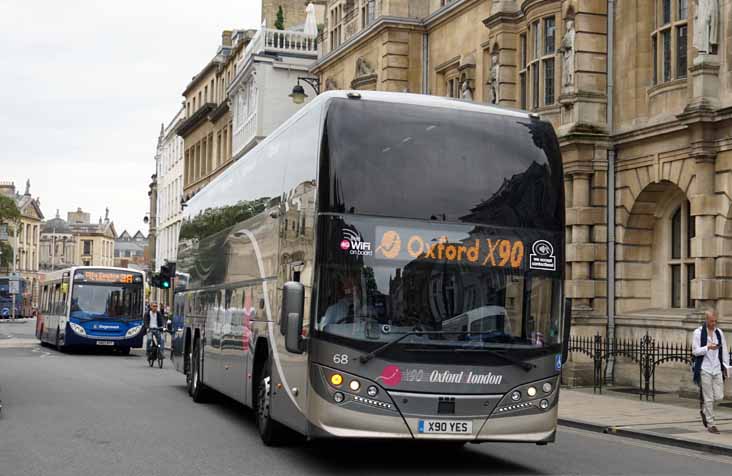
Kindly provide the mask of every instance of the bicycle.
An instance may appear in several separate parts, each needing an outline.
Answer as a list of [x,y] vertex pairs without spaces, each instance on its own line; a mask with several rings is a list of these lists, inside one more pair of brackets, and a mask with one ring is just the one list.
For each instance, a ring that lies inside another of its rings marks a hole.
[[[157,360],[159,368],[163,369],[164,353],[164,334],[165,330],[153,330],[148,331],[148,337],[152,339],[152,342],[147,353],[147,359],[150,367],[154,366],[156,360]],[[162,339],[162,346],[161,346],[158,339]]]

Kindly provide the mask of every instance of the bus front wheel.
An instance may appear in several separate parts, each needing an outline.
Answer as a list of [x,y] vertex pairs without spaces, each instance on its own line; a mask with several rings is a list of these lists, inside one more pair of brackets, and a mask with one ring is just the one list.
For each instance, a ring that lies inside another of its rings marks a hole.
[[55,347],[57,351],[63,352],[64,350],[64,346],[62,342],[60,340],[60,330],[61,329],[57,328],[55,340]]
[[285,428],[280,424],[271,418],[271,400],[272,390],[271,367],[269,357],[263,365],[259,375],[257,390],[256,410],[257,426],[261,437],[266,446],[276,446],[285,442]]

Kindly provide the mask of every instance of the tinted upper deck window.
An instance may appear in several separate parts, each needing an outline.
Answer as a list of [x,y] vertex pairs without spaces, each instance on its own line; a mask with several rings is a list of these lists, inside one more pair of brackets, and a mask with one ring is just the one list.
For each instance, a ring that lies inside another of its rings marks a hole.
[[372,101],[334,100],[328,110],[320,176],[320,211],[329,212],[467,222],[520,227],[561,229],[563,225],[563,194],[561,162],[556,137],[550,124],[538,120],[454,109]]

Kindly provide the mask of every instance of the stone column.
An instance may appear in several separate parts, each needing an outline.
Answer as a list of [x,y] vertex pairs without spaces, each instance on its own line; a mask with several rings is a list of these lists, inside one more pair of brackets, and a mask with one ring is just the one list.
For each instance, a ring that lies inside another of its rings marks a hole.
[[483,23],[490,33],[489,39],[482,44],[484,63],[483,69],[484,75],[482,79],[483,87],[483,102],[488,103],[491,98],[489,93],[490,83],[491,58],[494,46],[498,45],[498,60],[499,65],[497,82],[496,86],[500,105],[511,107],[518,107],[517,66],[519,46],[518,28],[515,19],[519,9],[514,0],[494,1],[491,8],[491,16],[483,20]]
[[715,176],[713,155],[700,155],[695,158],[696,176],[693,193],[690,198],[691,214],[695,221],[695,236],[692,240],[691,256],[695,258],[695,278],[692,283],[691,292],[691,297],[697,300],[700,307],[713,307],[717,298],[717,286],[715,276],[715,260],[719,253],[715,231],[715,220],[719,210],[719,197],[714,192],[715,188],[714,181]]
[[402,92],[408,90],[409,46],[409,32],[397,30],[388,30],[383,33],[382,38],[383,47],[382,52],[382,71],[379,79],[383,85],[379,90],[398,92]]
[[591,300],[595,295],[594,283],[591,274],[591,265],[595,258],[594,247],[590,239],[590,225],[582,217],[591,206],[590,193],[591,175],[587,173],[578,173],[571,174],[572,186],[572,205],[567,214],[567,226],[571,225],[571,242],[567,246],[567,262],[570,263],[571,277],[566,284],[568,297],[573,298],[573,307],[591,309]]

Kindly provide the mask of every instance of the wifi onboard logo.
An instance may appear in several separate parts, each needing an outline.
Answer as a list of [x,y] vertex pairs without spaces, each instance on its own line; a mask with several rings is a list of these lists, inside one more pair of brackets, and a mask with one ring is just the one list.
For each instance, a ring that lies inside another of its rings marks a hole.
[[342,229],[342,239],[340,242],[340,249],[347,252],[352,255],[367,256],[372,256],[373,254],[371,242],[365,241],[362,238],[356,231],[349,229]]

